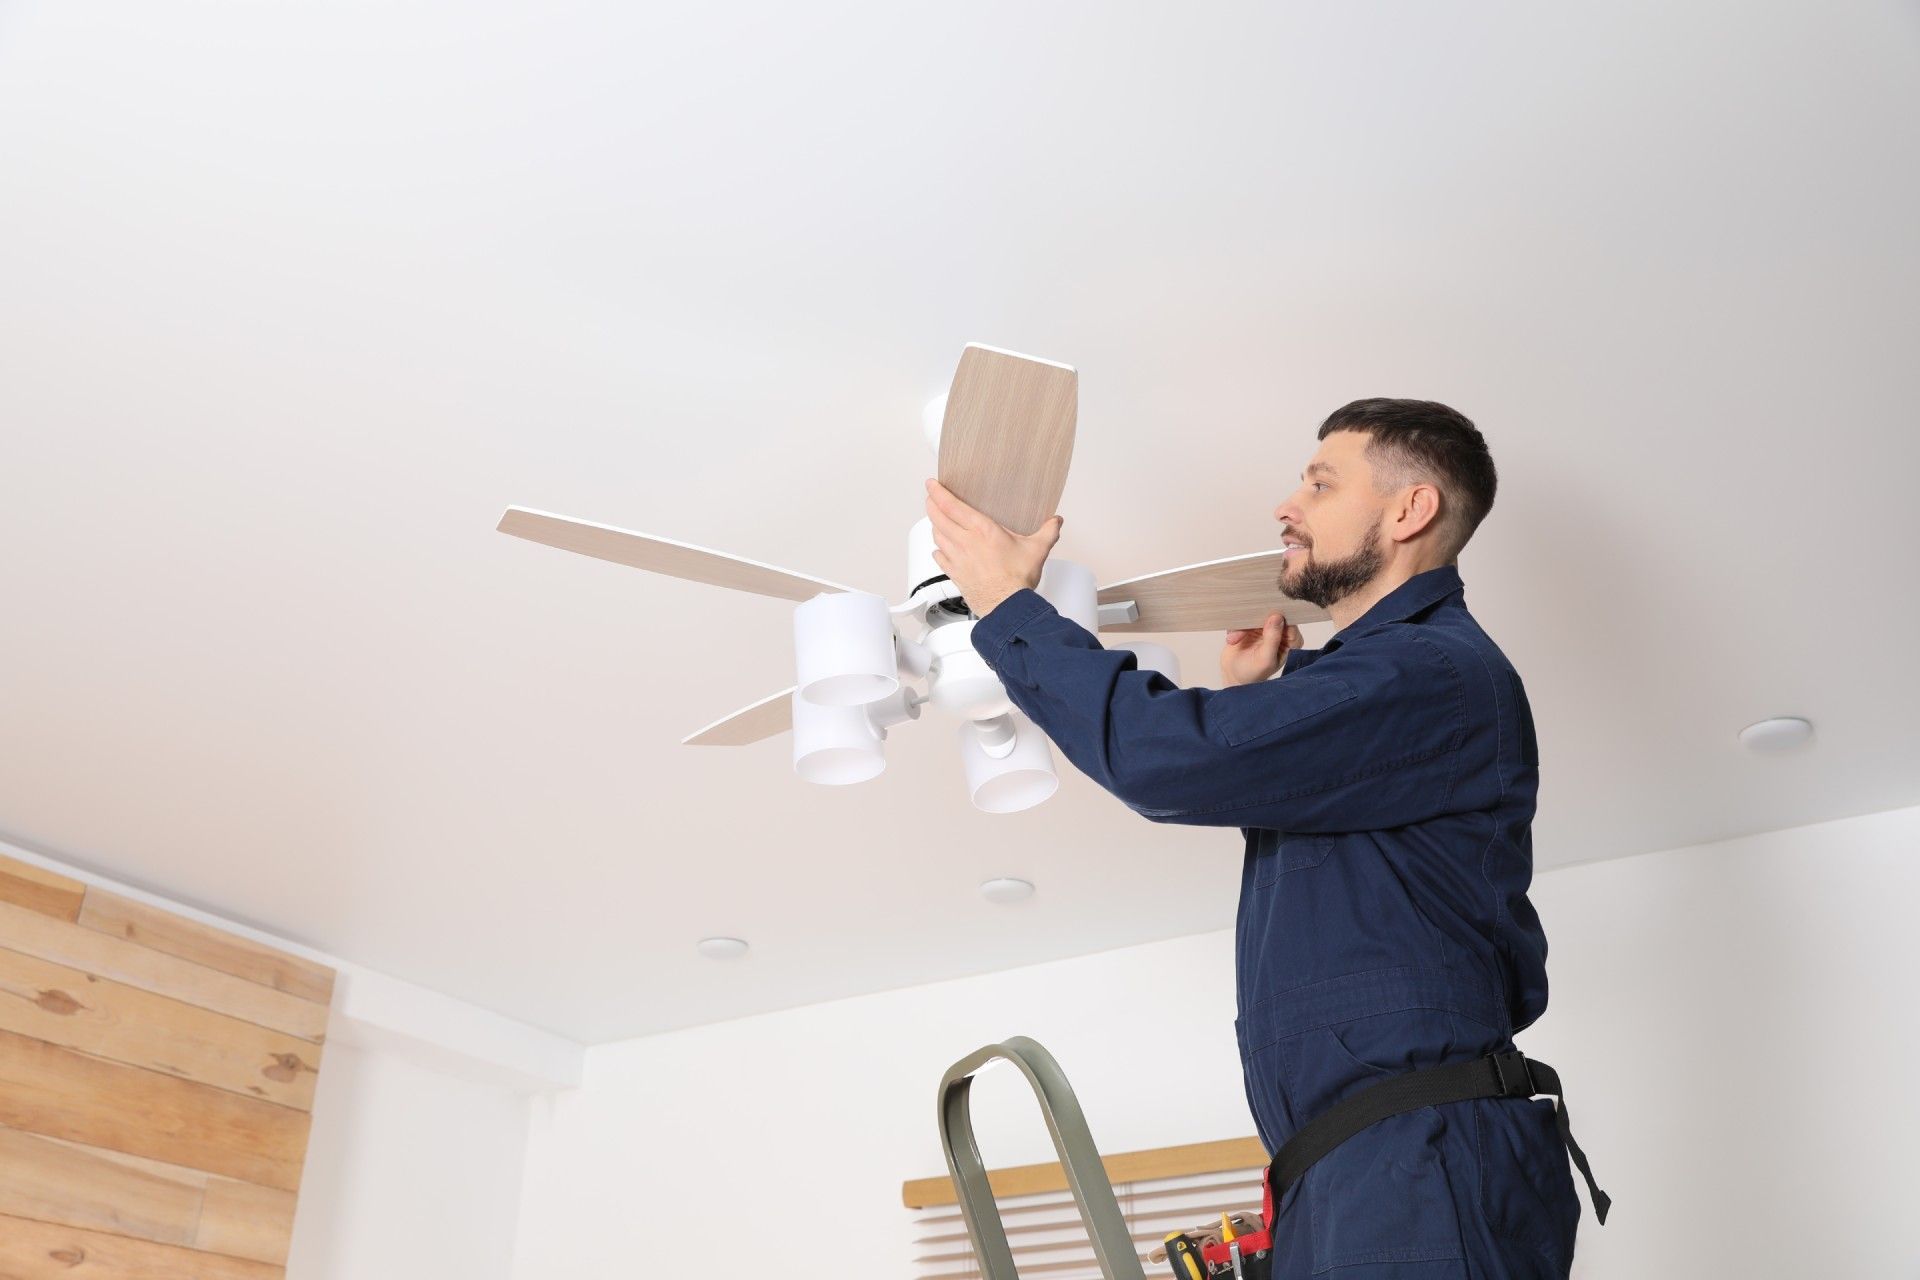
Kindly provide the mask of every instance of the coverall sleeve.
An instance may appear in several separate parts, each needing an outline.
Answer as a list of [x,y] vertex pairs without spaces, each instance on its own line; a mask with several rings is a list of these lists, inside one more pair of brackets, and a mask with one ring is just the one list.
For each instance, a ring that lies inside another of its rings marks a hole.
[[1454,667],[1431,641],[1374,632],[1343,643],[1307,666],[1266,682],[1220,689],[1179,688],[1155,671],[1141,671],[1131,650],[1109,649],[1031,589],[1009,596],[975,624],[971,642],[1000,678],[1010,698],[1078,768],[1142,816],[1154,821],[1313,833],[1358,831],[1404,825],[1451,811],[1453,770],[1467,732],[1464,687]]

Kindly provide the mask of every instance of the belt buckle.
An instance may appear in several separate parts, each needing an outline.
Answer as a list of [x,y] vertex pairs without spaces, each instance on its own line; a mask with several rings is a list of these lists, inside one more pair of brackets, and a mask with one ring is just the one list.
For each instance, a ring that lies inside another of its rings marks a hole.
[[1530,1098],[1540,1092],[1534,1082],[1528,1062],[1519,1050],[1491,1055],[1503,1096]]

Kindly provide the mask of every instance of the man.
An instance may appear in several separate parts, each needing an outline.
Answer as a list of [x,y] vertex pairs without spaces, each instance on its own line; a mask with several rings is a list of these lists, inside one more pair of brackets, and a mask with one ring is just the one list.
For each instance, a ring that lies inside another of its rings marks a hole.
[[1527,895],[1539,757],[1521,679],[1467,611],[1456,559],[1493,503],[1497,474],[1481,434],[1462,414],[1435,402],[1371,398],[1344,406],[1326,420],[1299,489],[1275,510],[1286,548],[1277,590],[1327,609],[1338,630],[1321,650],[1307,650],[1278,611],[1259,629],[1230,632],[1220,659],[1224,689],[1180,689],[1060,615],[1034,588],[1063,523],[1057,514],[1032,535],[1014,535],[929,479],[928,502],[940,563],[977,617],[971,640],[1017,704],[1085,774],[1150,821],[1238,827],[1246,842],[1236,930],[1237,1030],[1247,1095],[1260,1137],[1269,1153],[1342,1101],[1415,1071],[1479,1090],[1348,1125],[1357,1103],[1320,1124],[1291,1154],[1338,1139],[1285,1188],[1275,1176],[1274,1277],[1397,1278],[1567,1276],[1579,1212],[1562,1109],[1529,1094],[1559,1090],[1544,1063],[1505,1077],[1514,1035],[1546,1007],[1545,937]]

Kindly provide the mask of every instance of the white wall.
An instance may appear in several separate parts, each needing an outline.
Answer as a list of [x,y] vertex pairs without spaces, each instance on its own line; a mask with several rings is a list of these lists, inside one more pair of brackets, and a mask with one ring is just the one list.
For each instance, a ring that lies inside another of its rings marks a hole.
[[[581,1088],[535,1102],[518,1279],[614,1273],[651,1254],[661,1237],[752,1212],[765,1239],[794,1242],[792,1276],[846,1274],[805,1260],[803,1243],[829,1235],[873,1241],[874,1274],[905,1273],[908,1238],[900,1182],[945,1171],[934,1120],[937,1083],[951,1062],[983,1044],[1023,1033],[1041,1040],[1067,1069],[1101,1146],[1114,1150],[1250,1134],[1232,1031],[1231,935],[1214,933],[1040,966],[818,1005],[589,1049]],[[1031,1094],[1011,1067],[981,1077],[972,1102],[981,1149],[990,1166],[1053,1158]],[[1191,1011],[1193,1033],[1183,1046],[1163,1030],[1174,1008]]]
[[[1552,1009],[1521,1046],[1562,1069],[1579,1135],[1617,1206],[1609,1227],[1585,1221],[1576,1276],[1912,1276],[1920,1266],[1920,1244],[1909,1229],[1920,1102],[1904,1078],[1920,1055],[1912,986],[1920,971],[1920,807],[1547,873],[1535,888],[1551,946]],[[628,1271],[669,1235],[751,1214],[797,1276],[845,1274],[808,1258],[807,1244],[830,1234],[869,1242],[876,1275],[909,1256],[900,1181],[944,1171],[933,1115],[937,1080],[952,1060],[990,1040],[1029,1033],[1052,1049],[1073,1080],[1102,1149],[1113,1151],[1250,1134],[1232,1033],[1232,933],[1220,932],[1007,972],[776,1013],[589,1050],[581,1089],[535,1101],[515,1280]],[[1017,1076],[999,1070],[977,1083],[975,1113],[983,1154],[994,1165],[1052,1158],[1036,1109]],[[1163,1027],[1182,1010],[1191,1033],[1178,1045]]]
[[288,1266],[288,1280],[421,1280],[509,1280],[528,1115],[528,1098],[502,1085],[481,1083],[420,1064],[406,1055],[330,1043],[317,1087],[312,1132]]
[[1550,1012],[1524,1046],[1565,1071],[1576,1131],[1618,1204],[1606,1228],[1583,1232],[1580,1274],[1599,1277],[1907,1277],[1920,1275],[1920,1236],[1912,1228],[1920,1179],[1920,1096],[1911,1083],[1920,1048],[1920,806],[1550,873],[1538,897],[1549,935]]

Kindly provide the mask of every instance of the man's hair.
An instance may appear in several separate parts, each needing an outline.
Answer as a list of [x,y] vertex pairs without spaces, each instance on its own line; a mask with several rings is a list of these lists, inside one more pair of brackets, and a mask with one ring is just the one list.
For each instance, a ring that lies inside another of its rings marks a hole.
[[1454,560],[1492,507],[1497,485],[1496,469],[1482,434],[1466,416],[1443,404],[1424,400],[1373,398],[1351,402],[1331,414],[1320,427],[1317,438],[1323,440],[1334,431],[1357,431],[1370,436],[1365,455],[1371,468],[1376,492],[1384,495],[1421,481],[1434,484],[1442,494],[1437,533],[1447,561]]

